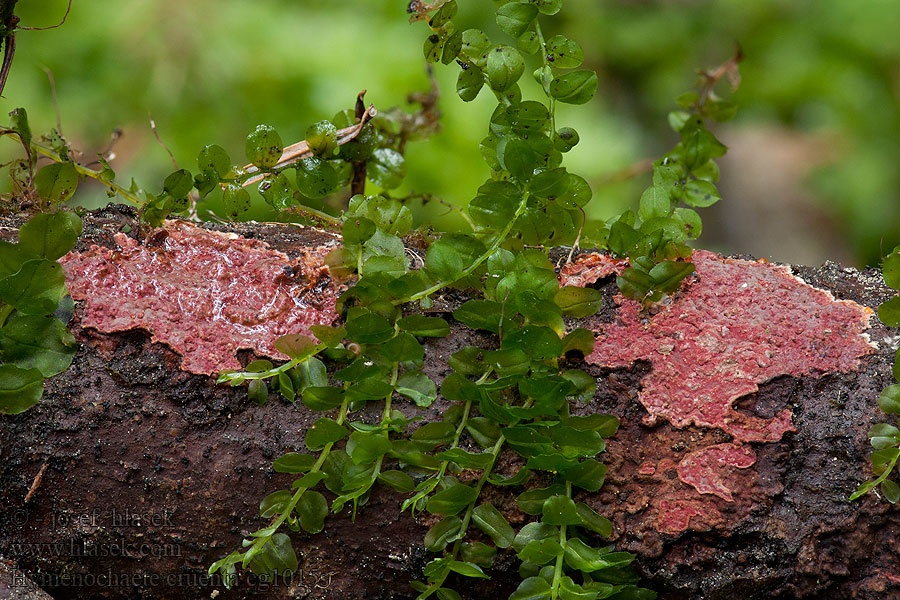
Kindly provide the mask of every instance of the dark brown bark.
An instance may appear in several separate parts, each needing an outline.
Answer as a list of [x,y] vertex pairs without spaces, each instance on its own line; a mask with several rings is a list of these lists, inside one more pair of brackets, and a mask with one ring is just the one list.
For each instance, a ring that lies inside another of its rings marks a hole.
[[[302,447],[304,432],[319,415],[273,397],[263,408],[249,402],[245,390],[216,386],[213,378],[181,372],[179,356],[141,330],[109,335],[78,327],[78,310],[72,328],[81,346],[70,370],[49,381],[42,402],[24,414],[0,417],[0,553],[56,598],[199,598],[218,590],[218,598],[414,598],[407,581],[419,577],[430,555],[421,544],[432,517],[399,515],[400,495],[378,487],[353,523],[347,513],[329,516],[323,534],[292,534],[301,569],[291,580],[261,586],[245,577],[231,593],[203,578],[209,564],[240,546],[241,537],[263,526],[257,504],[267,493],[290,486],[291,478],[271,471],[272,459]],[[599,379],[598,394],[584,411],[615,413],[623,424],[603,458],[610,468],[607,485],[598,493],[579,496],[614,521],[616,545],[638,554],[637,567],[661,599],[806,598],[900,598],[900,520],[896,509],[871,495],[851,504],[846,498],[869,473],[867,430],[884,417],[877,409],[877,394],[889,382],[892,354],[886,329],[876,323],[869,332],[880,350],[862,359],[858,372],[827,374],[821,377],[778,377],[739,401],[736,407],[765,418],[790,407],[797,430],[776,443],[754,444],[758,460],[751,471],[736,471],[731,481],[737,502],[720,504],[724,517],[706,530],[670,535],[656,531],[640,497],[662,492],[635,473],[648,451],[678,459],[699,439],[727,442],[721,431],[692,427],[677,429],[665,423],[651,429],[640,423],[646,411],[636,400],[647,363],[620,370],[580,365]],[[887,296],[877,276],[830,265],[795,270],[809,283],[873,308]],[[292,248],[321,243],[322,235],[310,229],[244,224],[231,228],[240,234],[259,238],[290,254]],[[486,343],[490,340],[455,323],[450,336],[427,344],[426,371],[438,381],[449,371],[445,359],[460,346]],[[518,562],[512,553],[501,553],[490,581],[460,584],[465,597],[503,598],[516,587]],[[134,215],[111,208],[88,216],[82,246],[112,243],[111,236]],[[490,499],[516,524],[525,518],[514,506],[518,489],[489,489]],[[449,405],[440,398],[429,410],[402,407],[406,415],[435,420]],[[608,297],[600,318],[613,319],[614,284],[609,278],[598,285]],[[437,299],[435,311],[449,311],[463,298],[454,292]],[[48,466],[28,502],[23,502],[44,463]]]

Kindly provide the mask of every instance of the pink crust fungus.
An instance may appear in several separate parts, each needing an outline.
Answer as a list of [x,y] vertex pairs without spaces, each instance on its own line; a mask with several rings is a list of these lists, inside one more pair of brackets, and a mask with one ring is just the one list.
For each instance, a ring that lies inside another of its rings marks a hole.
[[677,465],[678,476],[680,480],[694,487],[699,493],[714,494],[728,502],[733,502],[731,490],[723,482],[723,466],[738,468],[747,468],[753,465],[757,459],[755,453],[749,445],[728,443],[709,446],[687,454]]
[[155,341],[164,343],[183,356],[182,369],[200,375],[241,368],[234,354],[238,349],[250,349],[261,355],[283,359],[287,358],[274,348],[274,339],[289,333],[309,334],[310,325],[331,323],[337,317],[334,309],[339,290],[329,283],[328,271],[322,262],[328,247],[312,249],[296,260],[270,248],[263,242],[199,228],[184,222],[168,221],[143,245],[119,232],[114,238],[120,249],[114,250],[94,245],[86,253],[73,252],[60,259],[72,297],[85,302],[81,325],[109,333],[144,327]]
[[758,391],[758,384],[780,375],[819,375],[829,371],[850,371],[858,366],[858,358],[874,349],[865,333],[872,311],[850,301],[836,301],[829,292],[814,288],[791,274],[789,268],[758,262],[724,258],[708,251],[695,251],[696,280],[685,285],[673,302],[649,318],[641,314],[639,303],[618,296],[617,323],[599,326],[597,343],[586,362],[607,367],[626,367],[638,360],[649,360],[653,369],[644,379],[639,399],[649,413],[644,422],[653,426],[661,416],[677,427],[693,425],[723,429],[737,441],[754,442],[779,441],[785,431],[794,431],[789,410],[784,410],[771,420],[762,419],[736,411],[732,405],[737,398]]

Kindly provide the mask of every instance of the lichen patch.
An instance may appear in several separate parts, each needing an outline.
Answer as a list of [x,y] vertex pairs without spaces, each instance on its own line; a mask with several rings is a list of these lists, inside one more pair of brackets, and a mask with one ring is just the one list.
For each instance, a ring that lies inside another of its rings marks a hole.
[[724,476],[731,472],[729,468],[748,468],[756,462],[756,454],[748,444],[719,444],[706,447],[689,453],[678,463],[677,470],[679,479],[683,482],[692,486],[701,494],[714,494],[728,502],[733,502],[732,491],[725,485]]
[[142,244],[120,233],[114,237],[119,249],[92,246],[86,253],[73,252],[60,259],[72,297],[85,303],[81,325],[109,333],[138,328],[149,330],[153,340],[164,343],[183,356],[182,369],[196,374],[214,374],[223,370],[241,368],[235,354],[240,349],[249,349],[261,355],[285,359],[274,347],[274,339],[289,333],[309,334],[311,324],[330,324],[337,316],[333,307],[340,290],[332,284],[323,259],[329,248],[310,249],[296,260],[268,247],[264,242],[198,228],[185,222],[168,221]]

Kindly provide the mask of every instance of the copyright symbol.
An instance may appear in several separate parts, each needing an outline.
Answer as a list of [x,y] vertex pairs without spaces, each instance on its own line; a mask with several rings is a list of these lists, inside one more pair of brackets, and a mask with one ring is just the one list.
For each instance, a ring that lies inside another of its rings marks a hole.
[[14,510],[12,516],[12,521],[14,525],[21,526],[25,525],[28,521],[28,512],[24,510]]

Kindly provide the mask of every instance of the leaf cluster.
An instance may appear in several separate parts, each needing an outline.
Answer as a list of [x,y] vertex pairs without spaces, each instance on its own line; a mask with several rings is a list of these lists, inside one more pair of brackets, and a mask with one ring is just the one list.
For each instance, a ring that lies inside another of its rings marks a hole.
[[[878,487],[885,499],[892,504],[896,504],[900,499],[900,486],[890,477],[900,457],[900,399],[900,384],[892,384],[883,390],[878,399],[879,406],[885,414],[898,416],[896,424],[880,423],[873,426],[869,432],[870,443],[874,449],[870,457],[875,480],[864,481],[850,497],[851,501]],[[894,290],[900,290],[900,245],[883,260],[882,269],[885,283]],[[878,307],[878,317],[888,327],[900,327],[900,295],[894,295]],[[893,379],[900,381],[900,351],[898,349],[893,368]]]
[[17,244],[0,240],[0,413],[15,414],[25,411],[39,401],[43,391],[44,380],[67,369],[75,355],[76,341],[65,325],[73,312],[73,302],[67,291],[62,267],[55,261],[73,248],[82,231],[81,218],[71,211],[62,210],[51,213],[39,213],[21,226]]

